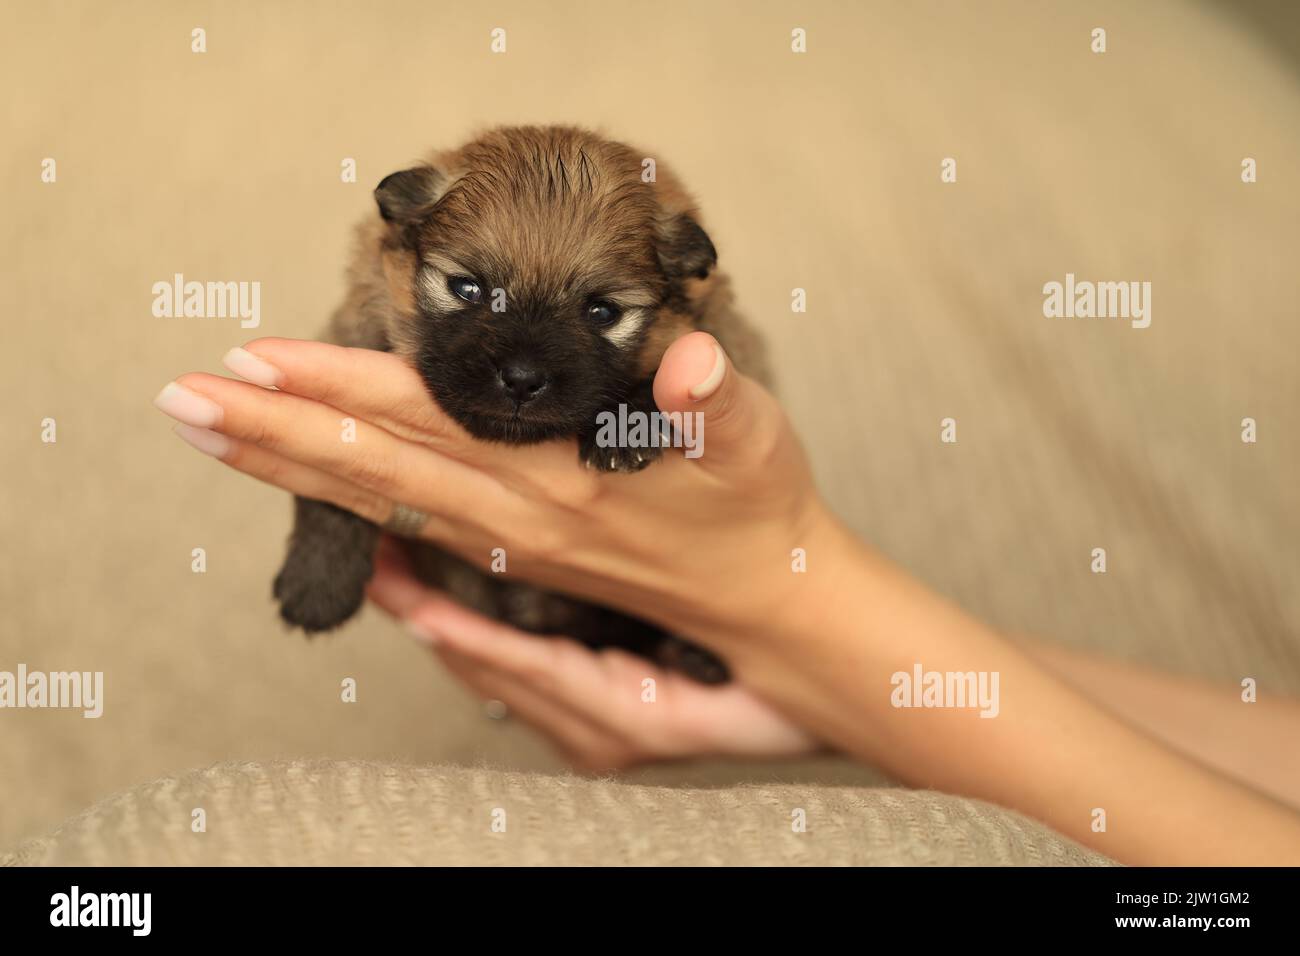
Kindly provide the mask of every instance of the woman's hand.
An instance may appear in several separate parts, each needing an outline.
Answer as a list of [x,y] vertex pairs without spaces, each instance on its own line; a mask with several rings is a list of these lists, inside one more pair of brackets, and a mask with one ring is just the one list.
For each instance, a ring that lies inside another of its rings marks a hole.
[[500,700],[516,715],[551,739],[571,764],[590,771],[612,770],[655,761],[710,756],[773,758],[816,751],[817,741],[737,683],[710,687],[617,649],[592,650],[569,639],[526,634],[467,609],[415,579],[407,569],[399,548],[381,546],[376,572],[368,591],[372,601],[406,624],[417,638],[431,645],[447,668],[481,698]]
[[[1148,864],[1285,863],[1300,858],[1300,824],[1294,814],[1138,732],[1040,667],[1002,637],[881,558],[829,517],[812,487],[805,459],[784,416],[767,392],[735,372],[709,336],[694,332],[669,347],[654,383],[656,402],[664,412],[701,412],[706,425],[705,454],[695,461],[673,452],[639,475],[599,474],[579,469],[573,442],[511,448],[474,441],[440,412],[413,371],[391,355],[269,338],[232,353],[227,364],[255,385],[194,373],[163,389],[157,404],[184,423],[182,437],[240,470],[306,497],[324,499],[384,523],[395,501],[431,514],[423,535],[487,568],[494,549],[506,549],[509,573],[648,618],[721,653],[738,680],[828,745],[882,768],[904,782],[984,799],[1022,811],[1126,863]],[[910,707],[894,685],[920,669],[943,676],[984,675],[1002,691],[986,710],[958,701]],[[559,683],[537,700],[555,704],[617,679],[618,655],[576,656],[562,644],[553,652],[609,672],[587,677],[587,691]],[[602,760],[635,759],[646,744],[628,745],[625,715],[622,750],[607,718],[590,747]],[[753,707],[753,698],[703,697],[677,682],[688,707]],[[445,641],[469,620],[448,604],[439,609]],[[445,651],[457,666],[476,660],[464,651],[485,641],[484,631]],[[808,574],[792,574],[791,551],[806,550]],[[1092,829],[1096,807],[1116,823],[1112,833]],[[412,614],[439,598],[426,596],[396,607]],[[500,662],[474,679],[502,678]],[[532,676],[572,673],[557,665]],[[536,709],[554,723],[564,711]]]
[[663,459],[635,475],[600,473],[580,466],[574,440],[521,447],[478,442],[438,409],[415,371],[388,353],[283,339],[260,339],[228,355],[226,364],[249,382],[191,372],[165,388],[156,403],[181,423],[180,436],[240,471],[308,498],[326,500],[383,524],[397,502],[430,515],[422,535],[485,569],[504,550],[506,573],[633,613],[714,648],[734,663],[772,620],[792,614],[798,578],[791,570],[792,550],[810,547],[826,515],[811,483],[805,457],[781,409],[766,391],[736,371],[710,335],[692,332],[669,347],[654,382],[654,395],[661,410],[698,416],[702,456],[688,460],[679,449],[666,449]]

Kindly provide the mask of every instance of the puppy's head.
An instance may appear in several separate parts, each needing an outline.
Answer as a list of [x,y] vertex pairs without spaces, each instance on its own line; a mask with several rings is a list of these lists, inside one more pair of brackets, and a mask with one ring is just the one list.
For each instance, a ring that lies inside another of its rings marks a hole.
[[438,403],[476,437],[522,443],[577,434],[594,426],[596,414],[625,400],[632,386],[652,374],[667,344],[690,327],[692,311],[717,260],[711,241],[696,222],[685,194],[658,169],[652,183],[643,180],[643,157],[624,146],[569,128],[519,128],[494,131],[454,152],[435,157],[433,163],[387,176],[374,192],[385,223],[384,267],[398,314],[389,339],[416,366]]

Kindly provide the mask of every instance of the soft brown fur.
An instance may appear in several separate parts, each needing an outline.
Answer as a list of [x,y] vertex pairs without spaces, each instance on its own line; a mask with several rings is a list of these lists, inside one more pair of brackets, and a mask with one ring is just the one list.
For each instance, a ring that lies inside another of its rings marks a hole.
[[[454,404],[479,389],[479,381],[451,389],[443,378],[478,368],[473,334],[550,338],[562,361],[587,365],[588,378],[597,380],[612,359],[626,370],[627,403],[651,410],[650,382],[668,345],[694,328],[715,334],[739,369],[766,380],[761,343],[733,308],[728,282],[715,267],[715,249],[698,222],[698,211],[674,176],[657,162],[654,183],[641,179],[645,154],[587,131],[562,126],[494,129],[457,150],[433,153],[422,165],[385,179],[375,192],[381,212],[360,224],[346,299],[331,320],[328,338],[338,344],[393,351],[420,370],[436,399],[443,388],[444,410],[473,424],[476,410]],[[532,631],[569,634],[594,646],[618,644],[709,681],[725,680],[726,668],[711,655],[635,619],[491,575],[426,543],[407,542],[413,565],[424,579],[452,593],[469,606]],[[275,585],[284,618],[309,632],[330,629],[354,613],[362,598],[379,529],[326,503],[299,500],[290,553]],[[507,292],[513,313],[483,321],[481,312],[472,313],[439,285],[465,271],[465,262],[474,262]],[[625,342],[574,321],[582,304],[597,296],[613,300],[642,320]],[[643,468],[659,454],[619,454],[581,441],[582,459],[589,465],[627,470]],[[441,350],[439,335],[455,337],[454,347],[472,350],[462,364],[451,341]],[[535,433],[507,432],[499,440],[540,441]],[[457,308],[481,324],[456,326]],[[496,427],[490,413],[481,428]],[[498,401],[489,384],[487,402]]]
[[[556,281],[548,262],[546,225],[556,226],[557,215],[534,203],[539,214],[526,232],[510,196],[528,197],[548,177],[545,170],[519,170],[509,159],[522,148],[535,151],[539,157],[585,155],[597,172],[590,177],[602,187],[587,198],[579,191],[581,206],[564,212],[569,220],[580,216],[595,226],[587,243],[565,257],[585,257],[592,264],[608,270],[610,284],[643,285],[654,269],[649,252],[619,237],[634,233],[637,225],[687,214],[700,221],[696,207],[673,173],[657,162],[655,184],[641,182],[642,160],[651,155],[574,127],[520,127],[494,130],[460,149],[436,151],[425,158],[426,165],[443,171],[459,185],[444,218],[450,227],[471,219],[482,225],[475,230],[496,236],[519,264],[523,280],[535,286]],[[416,311],[413,283],[417,265],[414,254],[396,243],[391,226],[374,213],[358,225],[346,299],[334,315],[326,338],[338,344],[389,350],[413,362],[418,343],[411,331]],[[719,337],[736,367],[770,385],[770,375],[761,339],[733,307],[729,278],[716,268],[707,277],[683,279],[687,309],[660,308],[649,330],[639,366],[643,374],[652,376],[669,344],[693,329],[703,329]],[[581,159],[570,177],[581,178]],[[468,241],[474,242],[474,234],[465,229]]]

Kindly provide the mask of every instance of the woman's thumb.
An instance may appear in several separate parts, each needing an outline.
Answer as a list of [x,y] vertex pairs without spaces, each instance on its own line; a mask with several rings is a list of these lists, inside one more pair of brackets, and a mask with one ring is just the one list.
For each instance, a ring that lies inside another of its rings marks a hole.
[[682,431],[693,438],[700,454],[692,454],[688,444],[687,457],[701,457],[705,446],[705,437],[715,453],[726,446],[744,442],[751,434],[759,413],[757,405],[762,393],[760,389],[734,369],[722,348],[710,334],[696,331],[676,340],[665,353],[654,381],[654,398],[660,410],[667,413],[680,413],[683,418]]

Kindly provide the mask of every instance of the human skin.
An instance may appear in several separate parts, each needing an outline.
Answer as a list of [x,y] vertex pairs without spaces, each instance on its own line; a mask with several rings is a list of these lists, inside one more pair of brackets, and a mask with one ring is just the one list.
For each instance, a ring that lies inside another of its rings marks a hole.
[[[369,594],[373,602],[407,625],[414,637],[430,646],[450,672],[481,698],[506,704],[510,711],[546,735],[575,767],[598,771],[693,756],[766,757],[790,756],[821,750],[821,742],[734,681],[724,694],[615,649],[596,653],[571,640],[557,637],[546,641],[468,610],[411,576],[398,549],[384,546]],[[1026,653],[1092,700],[1169,746],[1300,810],[1300,702],[1272,695],[1244,707],[1239,687],[1172,675],[1028,639],[1020,642]],[[652,708],[631,691],[648,677],[665,691]]]
[[[383,523],[396,500],[430,514],[423,536],[487,569],[494,549],[505,548],[510,575],[626,610],[709,647],[730,663],[736,685],[706,690],[625,655],[512,636],[522,661],[536,648],[536,657],[514,673],[473,654],[476,620],[446,599],[419,589],[387,555],[371,594],[428,638],[462,679],[544,725],[547,719],[570,735],[569,751],[595,754],[592,764],[628,762],[626,736],[593,719],[578,687],[619,685],[638,708],[644,677],[657,679],[656,706],[679,718],[651,723],[658,737],[648,756],[789,753],[824,745],[879,767],[908,784],[981,798],[1022,812],[1122,862],[1137,864],[1285,864],[1300,861],[1300,816],[1144,734],[1066,683],[1011,642],[903,573],[842,526],[819,498],[799,443],[779,406],[760,386],[734,371],[710,336],[694,332],[670,346],[655,381],[655,399],[663,411],[701,412],[706,425],[705,455],[693,461],[674,454],[636,476],[582,470],[572,441],[515,448],[476,442],[439,411],[412,370],[386,354],[282,339],[255,340],[226,361],[246,382],[198,373],[184,375],[158,395],[159,407],[182,422],[182,437],[240,471],[304,496],[327,500]],[[968,708],[896,708],[889,677],[919,662],[929,671],[998,672],[1001,704],[994,720]],[[806,573],[791,569],[795,548],[806,554]],[[355,420],[355,441],[342,441],[344,418]],[[1097,809],[1106,811],[1106,831],[1092,829]],[[703,719],[711,731],[688,735]]]
[[1095,701],[1167,745],[1197,759],[1300,811],[1300,701],[1268,692],[1248,704],[1243,703],[1241,686],[1231,683],[1219,683],[1160,672],[1146,667],[1027,639],[1019,643],[1030,656]]

